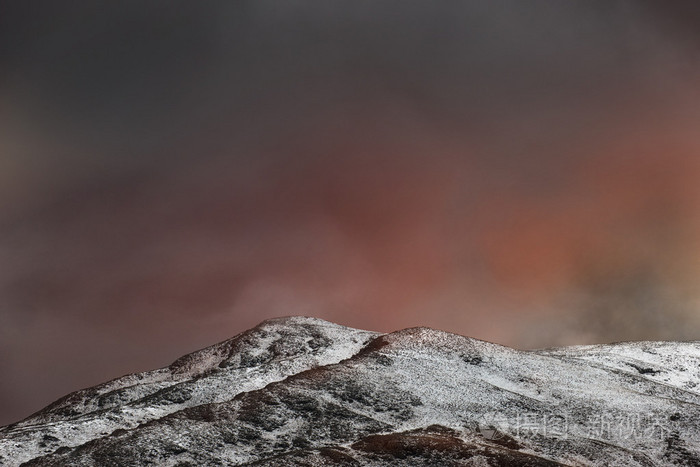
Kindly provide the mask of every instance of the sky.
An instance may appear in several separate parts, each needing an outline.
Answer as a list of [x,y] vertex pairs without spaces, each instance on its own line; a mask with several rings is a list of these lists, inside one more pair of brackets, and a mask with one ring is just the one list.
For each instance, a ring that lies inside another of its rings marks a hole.
[[461,1],[240,1],[0,2],[0,425],[19,420],[65,394],[124,374],[165,366],[179,356],[230,337],[272,316],[305,315],[382,332],[423,325],[520,348],[635,340],[699,339],[700,319],[700,5],[691,1]]

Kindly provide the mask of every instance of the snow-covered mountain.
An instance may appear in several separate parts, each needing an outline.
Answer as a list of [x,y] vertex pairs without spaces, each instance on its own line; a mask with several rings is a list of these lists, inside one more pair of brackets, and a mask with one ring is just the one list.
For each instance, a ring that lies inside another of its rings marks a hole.
[[173,466],[240,465],[281,466],[371,465],[442,466],[562,465],[639,466],[700,465],[700,342],[645,342],[522,351],[427,328],[414,328],[387,334],[352,329],[313,318],[295,317],[269,320],[229,340],[178,359],[167,368],[128,376],[68,395],[21,422],[0,429],[0,465],[64,466],[69,465],[164,465]]

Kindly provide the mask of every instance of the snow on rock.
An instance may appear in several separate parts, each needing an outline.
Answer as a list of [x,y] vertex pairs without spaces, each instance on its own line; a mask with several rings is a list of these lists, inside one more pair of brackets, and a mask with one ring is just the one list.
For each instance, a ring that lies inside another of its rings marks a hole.
[[560,465],[639,466],[700,465],[700,342],[645,342],[523,351],[422,327],[382,335],[348,328],[312,318],[293,317],[268,321],[227,341],[178,359],[168,368],[125,377],[69,395],[22,422],[0,429],[0,464],[48,466],[139,465],[205,466],[210,465],[379,465],[434,466],[465,465]]

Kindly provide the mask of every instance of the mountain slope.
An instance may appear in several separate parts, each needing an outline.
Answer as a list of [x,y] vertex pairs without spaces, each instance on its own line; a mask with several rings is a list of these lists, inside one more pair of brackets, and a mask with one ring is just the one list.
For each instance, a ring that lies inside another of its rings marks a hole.
[[539,465],[700,465],[700,343],[633,343],[522,351],[426,328],[415,328],[384,335],[347,328],[315,319],[295,317],[266,322],[230,340],[179,359],[166,369],[129,376],[68,396],[26,420],[0,430],[0,460],[9,465],[178,465]]
[[95,387],[77,391],[57,401],[39,412],[20,422],[0,430],[0,466],[5,462],[17,464],[54,451],[60,447],[74,447],[121,429],[129,429],[187,407],[227,400],[242,392],[250,391],[304,370],[337,362],[354,354],[377,334],[372,332],[355,330],[312,318],[295,317],[269,320],[231,339],[182,357],[166,368],[122,377]]

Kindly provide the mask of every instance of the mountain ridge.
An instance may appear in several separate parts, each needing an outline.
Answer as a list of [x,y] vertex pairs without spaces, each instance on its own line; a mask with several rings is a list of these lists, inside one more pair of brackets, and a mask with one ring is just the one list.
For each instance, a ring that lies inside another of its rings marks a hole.
[[10,465],[308,465],[700,465],[700,342],[639,342],[525,351],[424,327],[411,328],[386,334],[352,329],[314,318],[291,317],[269,320],[230,339],[179,358],[166,368],[130,375],[67,395],[21,422],[0,429],[0,461]]

